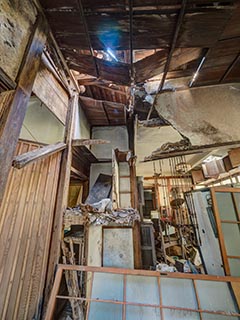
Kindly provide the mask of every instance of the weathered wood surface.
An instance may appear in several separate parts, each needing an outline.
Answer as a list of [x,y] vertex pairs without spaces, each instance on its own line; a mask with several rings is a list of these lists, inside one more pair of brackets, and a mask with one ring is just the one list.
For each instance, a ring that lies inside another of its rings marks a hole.
[[201,153],[205,151],[210,150],[227,147],[231,147],[238,146],[240,145],[240,141],[233,141],[231,142],[227,142],[212,144],[200,146],[192,146],[185,150],[177,150],[166,152],[168,151],[163,151],[157,150],[153,152],[151,156],[145,157],[145,158],[143,162],[153,161],[161,159],[165,159],[182,155],[187,155]]
[[111,142],[107,140],[97,139],[73,139],[72,142],[72,146],[83,146],[90,145],[107,144]]
[[46,106],[64,125],[66,121],[68,103],[68,95],[66,91],[57,80],[53,74],[41,63],[40,66],[39,71],[34,82],[33,91],[35,94]]
[[29,42],[29,45],[26,51],[24,59],[17,81],[18,85],[14,93],[8,101],[7,105],[4,106],[5,112],[1,116],[0,122],[1,126],[0,133],[0,205],[2,200],[8,176],[11,166],[14,154],[20,133],[31,94],[34,81],[39,67],[41,54],[42,54],[47,36],[47,28],[45,20],[40,16],[36,22],[35,29]]
[[[58,180],[60,163],[60,152],[47,158],[29,165],[21,170],[11,168],[3,201],[0,207],[0,319],[4,320],[33,319],[39,319],[45,280],[48,259],[52,225]],[[16,154],[25,153],[39,148],[38,144],[21,141],[18,144]]]
[[52,231],[52,235],[50,251],[50,256],[48,264],[48,271],[46,284],[45,297],[45,310],[48,299],[53,285],[54,279],[54,273],[59,260],[60,254],[60,248],[62,236],[63,220],[63,215],[66,209],[67,205],[71,171],[72,156],[71,147],[72,138],[74,127],[74,116],[76,109],[78,106],[78,94],[74,93],[69,101],[69,105],[66,123],[65,134],[65,142],[67,146],[62,153],[60,173],[57,195],[54,220]]
[[40,148],[14,157],[14,159],[12,163],[12,166],[18,169],[20,169],[33,162],[36,161],[40,160],[56,153],[66,148],[66,144],[62,142],[61,142],[54,144],[45,146]]

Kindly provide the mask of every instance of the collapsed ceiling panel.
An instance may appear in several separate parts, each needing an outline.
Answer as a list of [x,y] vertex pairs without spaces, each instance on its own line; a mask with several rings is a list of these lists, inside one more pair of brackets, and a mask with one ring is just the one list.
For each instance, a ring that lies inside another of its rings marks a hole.
[[[238,55],[240,51],[240,43],[238,38],[240,34],[239,22],[240,6],[238,1],[219,1],[199,0],[187,1],[182,20],[178,26],[178,19],[182,4],[182,0],[152,1],[135,0],[131,2],[120,0],[109,1],[95,0],[63,0],[57,1],[41,0],[42,5],[56,39],[63,54],[67,61],[69,68],[79,73],[79,85],[94,86],[94,88],[86,88],[84,95],[97,100],[110,101],[126,105],[129,100],[129,90],[116,93],[110,86],[138,87],[157,76],[159,82],[165,71],[170,50],[174,46],[173,54],[167,72],[166,79],[174,79],[187,77],[191,79],[198,69],[200,64],[199,75],[191,85],[196,86],[221,83],[240,79],[240,70]],[[94,117],[100,112],[97,119],[92,119],[92,123],[105,125],[110,122],[109,115],[105,108],[97,102],[98,108],[96,113],[90,112],[91,108],[89,105],[87,112],[89,117]],[[172,42],[177,28],[180,29],[175,43]]]

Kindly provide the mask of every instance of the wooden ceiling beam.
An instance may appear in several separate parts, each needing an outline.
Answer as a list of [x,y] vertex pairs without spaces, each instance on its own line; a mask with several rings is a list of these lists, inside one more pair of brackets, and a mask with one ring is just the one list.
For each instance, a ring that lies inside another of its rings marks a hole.
[[228,76],[234,68],[238,62],[240,58],[240,53],[238,53],[238,54],[231,64],[230,65],[222,77],[219,82],[221,83],[225,81]]
[[[187,0],[182,0],[182,4],[180,12],[178,16],[177,24],[175,30],[172,42],[170,51],[167,57],[167,59],[164,70],[163,76],[161,80],[160,84],[157,91],[157,94],[160,93],[163,88],[165,81],[170,65],[172,56],[174,52],[176,45],[179,33],[183,20],[184,17]],[[149,120],[152,112],[155,107],[156,97],[158,95],[156,95],[153,103],[149,111],[147,118],[147,120]]]
[[76,146],[96,145],[103,144],[108,144],[111,142],[107,140],[97,139],[73,139],[72,141],[72,145],[73,147]]
[[156,160],[166,159],[179,156],[195,154],[200,153],[202,153],[208,150],[210,150],[227,147],[235,147],[240,145],[240,141],[230,141],[232,142],[227,142],[211,144],[207,145],[197,146],[192,146],[185,150],[177,150],[168,152],[166,151],[162,151],[162,153],[159,149],[159,154],[157,150],[153,152],[153,154],[145,158],[143,162],[155,161]]

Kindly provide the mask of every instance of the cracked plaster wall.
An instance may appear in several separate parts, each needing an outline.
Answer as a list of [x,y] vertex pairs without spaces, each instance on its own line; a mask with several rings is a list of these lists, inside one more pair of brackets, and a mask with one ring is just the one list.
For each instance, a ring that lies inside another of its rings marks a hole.
[[25,50],[35,21],[37,12],[35,8],[32,3],[28,0],[1,0],[0,3],[0,66],[11,79],[15,80],[18,73]]
[[227,85],[223,85],[200,88],[194,88],[190,90],[178,91],[158,95],[156,108],[157,112],[171,123],[173,127],[183,134],[184,136],[188,137],[193,145],[201,145],[240,140],[240,84],[231,84]]

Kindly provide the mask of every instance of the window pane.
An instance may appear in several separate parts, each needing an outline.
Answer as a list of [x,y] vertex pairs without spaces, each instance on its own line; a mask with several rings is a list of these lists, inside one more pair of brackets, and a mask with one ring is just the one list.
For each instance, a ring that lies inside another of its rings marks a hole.
[[92,292],[92,298],[95,299],[100,298],[98,299],[109,300],[114,300],[123,301],[123,275],[114,274],[100,273],[95,273],[94,278]]
[[231,276],[235,276],[240,277],[240,259],[228,259],[230,267]]
[[[159,320],[161,319],[160,314],[160,310],[159,308],[155,308],[139,306],[132,306],[128,305],[126,308],[126,320],[149,320]],[[107,317],[106,320],[109,319],[113,319],[115,320],[115,318],[111,318]]]
[[205,320],[237,320],[238,318],[239,317],[227,316],[216,314],[212,314],[202,313],[202,319]]
[[196,312],[186,311],[182,310],[178,310],[164,309],[163,314],[164,316],[164,320],[199,320],[200,318],[198,313]]
[[236,213],[235,210],[231,193],[223,192],[216,192],[216,196],[218,209],[220,217],[223,220],[231,220],[236,221],[237,219]]
[[234,300],[233,300],[229,287],[227,283],[210,281],[200,280],[196,280],[196,286],[200,302],[200,305],[203,310],[216,311],[233,312],[237,312]]
[[240,192],[235,192],[234,195],[236,206],[239,213],[240,211]]
[[160,280],[161,285],[162,301],[163,306],[173,306],[192,309],[197,309],[197,303],[194,289],[192,280],[184,279],[175,279],[161,278],[161,282]]
[[122,305],[108,303],[96,302],[91,302],[90,306],[89,315],[89,320],[100,320],[107,319],[122,320]]
[[156,277],[133,276],[132,276],[127,276],[126,295],[126,301],[130,302],[143,303],[155,305],[159,305],[159,293],[157,279]]
[[221,225],[224,238],[224,242],[226,247],[227,255],[234,256],[240,256],[240,229],[239,225],[235,224],[223,223]]

